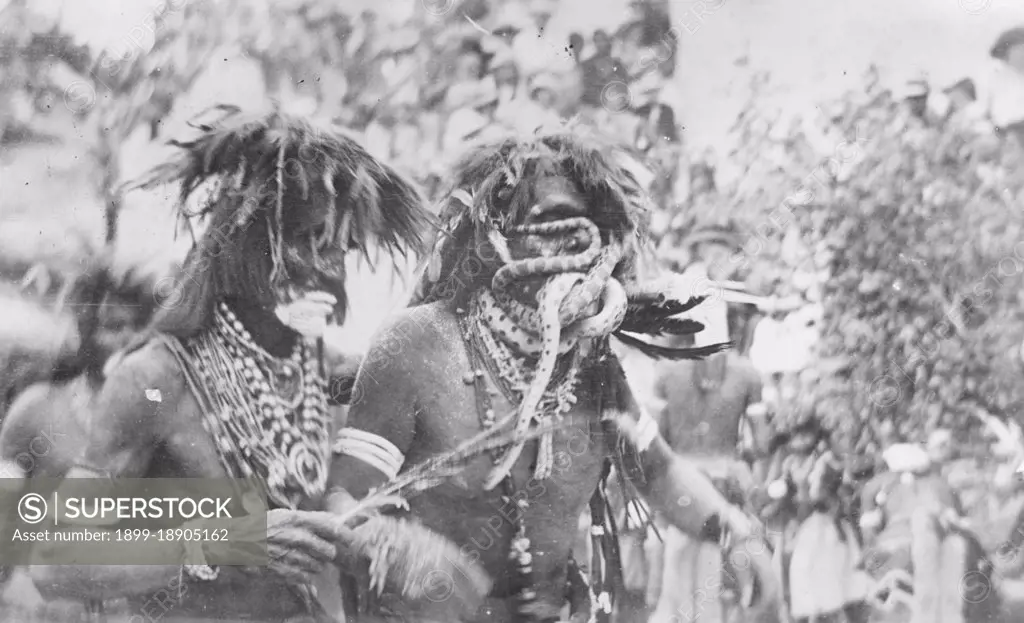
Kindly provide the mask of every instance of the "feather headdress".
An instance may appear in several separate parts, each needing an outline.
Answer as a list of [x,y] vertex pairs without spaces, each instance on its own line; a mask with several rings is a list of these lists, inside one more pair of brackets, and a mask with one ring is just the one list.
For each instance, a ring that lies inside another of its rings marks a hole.
[[588,206],[587,216],[600,228],[605,243],[613,241],[625,244],[627,261],[622,264],[631,266],[645,235],[649,198],[629,166],[628,155],[612,144],[585,133],[584,128],[566,128],[560,132],[536,135],[526,138],[512,137],[475,146],[457,162],[439,206],[441,225],[412,305],[425,304],[487,285],[498,265],[476,270],[481,256],[498,257],[494,247],[495,235],[502,238],[514,226],[522,223],[537,200],[534,189],[540,178],[550,175],[563,175],[574,183]]
[[566,127],[558,132],[522,137],[513,136],[473,147],[457,163],[440,201],[440,224],[431,251],[421,269],[421,276],[410,305],[428,304],[441,300],[460,301],[477,289],[488,288],[507,248],[503,248],[510,229],[522,223],[538,199],[535,189],[540,178],[560,174],[572,182],[583,197],[589,217],[600,230],[603,244],[621,243],[625,254],[612,275],[624,285],[629,296],[627,316],[614,336],[627,345],[655,358],[700,359],[729,347],[728,342],[697,348],[674,348],[652,344],[635,336],[687,336],[703,330],[702,323],[674,318],[701,303],[706,296],[677,296],[681,291],[676,279],[643,280],[640,272],[641,260],[654,258],[646,236],[650,197],[637,172],[638,162],[625,150],[590,133],[583,127]]
[[[229,295],[264,306],[272,305],[275,292],[287,283],[322,288],[336,294],[344,311],[344,253],[355,249],[372,264],[371,248],[382,248],[394,258],[421,251],[429,217],[419,190],[393,169],[370,155],[360,144],[337,129],[319,127],[279,112],[249,118],[233,107],[219,106],[215,120],[193,125],[202,135],[188,142],[171,141],[183,151],[177,159],[156,168],[128,188],[150,188],[169,183],[180,183],[179,215],[207,220],[206,231],[186,259],[183,297],[205,308],[215,300]],[[198,210],[190,214],[185,205],[202,189],[210,192]]]

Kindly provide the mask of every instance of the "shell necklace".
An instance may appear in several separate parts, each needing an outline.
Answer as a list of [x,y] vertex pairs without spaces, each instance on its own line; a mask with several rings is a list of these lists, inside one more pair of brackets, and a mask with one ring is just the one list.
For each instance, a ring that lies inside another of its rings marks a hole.
[[275,358],[260,347],[226,304],[220,302],[212,329],[184,343],[213,409],[202,414],[204,427],[216,444],[221,461],[228,473],[237,478],[255,478],[261,483],[271,504],[296,510],[304,501],[320,499],[326,490],[331,420],[327,410],[326,383],[319,371],[319,363],[314,348],[300,339],[289,359]]

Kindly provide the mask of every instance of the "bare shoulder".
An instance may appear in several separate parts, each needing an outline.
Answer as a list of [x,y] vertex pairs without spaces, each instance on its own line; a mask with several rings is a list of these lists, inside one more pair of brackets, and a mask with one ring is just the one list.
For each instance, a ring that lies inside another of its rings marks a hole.
[[189,391],[184,375],[172,353],[160,340],[152,340],[137,349],[125,355],[116,365],[109,369],[100,394],[101,407],[98,411],[99,417],[114,418],[129,417],[141,420],[147,415],[154,415],[174,407]]
[[154,339],[125,355],[118,364],[108,371],[108,385],[112,380],[129,381],[132,386],[141,389],[184,389],[186,385],[184,375],[171,351],[161,340]]
[[403,309],[385,322],[377,332],[371,342],[370,352],[366,359],[366,363],[371,363],[386,354],[390,360],[400,355],[406,360],[417,359],[417,353],[426,353],[438,348],[450,349],[452,344],[461,340],[457,318],[445,301],[436,303]]

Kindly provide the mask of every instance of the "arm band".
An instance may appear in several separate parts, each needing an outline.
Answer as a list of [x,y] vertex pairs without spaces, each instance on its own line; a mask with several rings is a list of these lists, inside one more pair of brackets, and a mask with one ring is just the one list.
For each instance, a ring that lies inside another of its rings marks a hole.
[[333,449],[334,453],[359,459],[379,470],[390,480],[395,478],[404,463],[405,457],[394,444],[378,435],[353,428],[343,428],[337,435]]

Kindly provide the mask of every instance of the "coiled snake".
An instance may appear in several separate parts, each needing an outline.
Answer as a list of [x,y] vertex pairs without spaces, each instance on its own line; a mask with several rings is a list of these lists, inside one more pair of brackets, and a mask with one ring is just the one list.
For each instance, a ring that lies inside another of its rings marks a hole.
[[[524,435],[534,421],[541,417],[538,408],[553,375],[559,354],[567,352],[582,339],[610,335],[622,322],[628,309],[625,287],[611,275],[623,256],[623,246],[615,241],[603,247],[599,229],[593,221],[584,217],[571,217],[554,221],[521,225],[513,229],[512,235],[529,236],[527,246],[531,252],[543,253],[538,237],[556,236],[575,231],[585,234],[587,248],[577,254],[536,257],[509,261],[496,272],[489,291],[482,292],[479,299],[487,324],[516,354],[537,357],[535,373],[523,396],[515,426],[516,438]],[[537,307],[533,308],[514,299],[508,292],[515,282],[550,275],[537,295]],[[524,448],[521,442],[515,445],[503,456],[485,484],[488,489],[495,487],[508,473]],[[535,476],[542,479],[550,474],[551,442],[550,433],[543,438]],[[534,207],[529,216],[534,219],[542,215],[547,207],[542,204]]]

